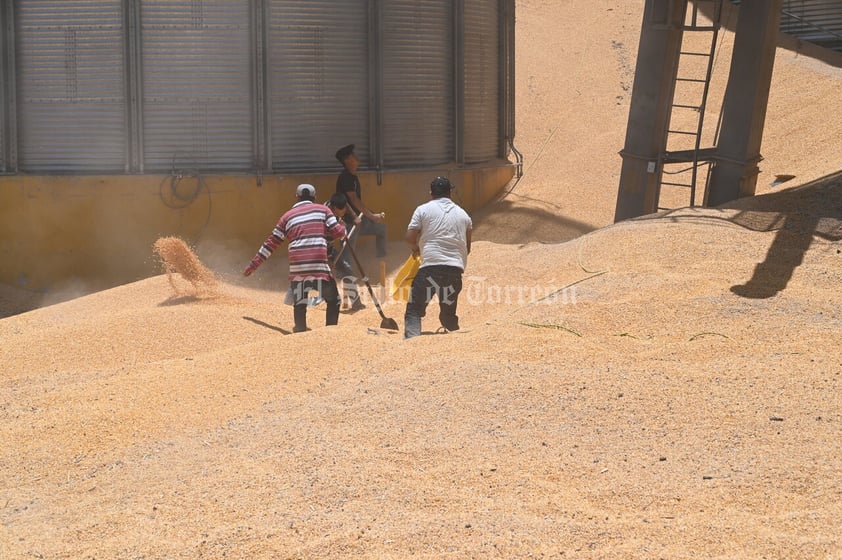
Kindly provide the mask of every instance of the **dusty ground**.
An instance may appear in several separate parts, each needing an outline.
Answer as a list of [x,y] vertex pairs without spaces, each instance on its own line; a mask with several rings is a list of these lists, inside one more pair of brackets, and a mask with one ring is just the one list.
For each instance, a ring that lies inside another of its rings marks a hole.
[[[476,240],[461,304],[462,332],[434,336],[434,312],[423,324],[430,334],[407,342],[380,328],[374,309],[342,316],[338,328],[322,328],[323,308],[311,311],[311,332],[289,336],[293,319],[270,278],[284,270],[280,257],[248,281],[222,271],[217,288],[193,293],[189,283],[174,284],[164,275],[0,320],[2,367],[0,389],[0,559],[345,558],[842,558],[842,359],[838,348],[842,325],[842,174],[841,69],[781,47],[776,65],[758,196],[719,209],[683,209],[611,226],[643,2],[520,0],[518,8],[518,146],[525,156],[525,175],[500,202],[477,218]],[[0,295],[4,312],[26,306],[6,289]],[[787,188],[769,186],[776,174],[796,175]],[[383,312],[402,324],[402,306],[389,303]]]

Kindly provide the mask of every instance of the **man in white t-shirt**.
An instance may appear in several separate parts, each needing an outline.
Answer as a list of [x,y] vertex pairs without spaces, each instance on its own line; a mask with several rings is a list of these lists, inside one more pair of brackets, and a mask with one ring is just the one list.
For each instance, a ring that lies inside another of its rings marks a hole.
[[415,209],[407,229],[406,240],[414,253],[420,253],[421,265],[411,287],[410,295],[405,312],[405,339],[421,335],[421,318],[426,315],[426,309],[434,296],[438,297],[440,310],[438,319],[445,331],[455,331],[460,328],[456,312],[459,293],[462,289],[462,279],[471,245],[472,220],[465,211],[451,200],[451,192],[454,187],[446,177],[436,177],[430,184],[431,200]]

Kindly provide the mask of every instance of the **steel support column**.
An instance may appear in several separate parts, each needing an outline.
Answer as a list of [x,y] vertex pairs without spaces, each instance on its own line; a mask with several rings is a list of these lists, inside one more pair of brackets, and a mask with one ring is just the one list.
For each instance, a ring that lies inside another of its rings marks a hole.
[[514,140],[516,133],[515,74],[515,35],[516,31],[515,18],[515,0],[501,0],[501,36],[499,56],[500,60],[500,88],[501,94],[500,117],[501,129],[500,136],[503,140],[498,153],[499,159],[507,159],[510,146],[516,157],[517,175],[519,179],[522,175],[522,156],[514,146]]
[[466,32],[465,21],[465,0],[458,0],[454,3],[453,10],[454,32],[453,58],[454,78],[453,90],[454,100],[454,150],[453,159],[458,163],[464,163],[466,159],[465,144],[465,132],[466,128],[465,119],[465,39]]
[[760,149],[769,94],[782,7],[782,0],[743,0],[740,6],[731,66],[723,106],[722,124],[715,157],[716,164],[711,174],[705,206],[716,206],[755,193],[760,157]]
[[0,125],[0,132],[3,136],[0,148],[3,152],[0,158],[0,173],[17,173],[18,161],[17,104],[15,50],[15,30],[13,1],[0,1],[0,58]]
[[666,132],[675,85],[675,81],[682,40],[682,30],[688,0],[646,0],[624,149],[620,153],[623,159],[614,222],[655,212],[657,208],[657,184],[659,155],[665,150]]

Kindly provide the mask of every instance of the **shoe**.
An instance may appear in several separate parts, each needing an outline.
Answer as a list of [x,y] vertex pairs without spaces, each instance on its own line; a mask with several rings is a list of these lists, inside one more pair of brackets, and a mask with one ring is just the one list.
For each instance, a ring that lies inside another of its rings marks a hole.
[[366,308],[366,306],[357,300],[351,306],[347,307],[342,307],[341,312],[348,314],[352,314],[357,312]]

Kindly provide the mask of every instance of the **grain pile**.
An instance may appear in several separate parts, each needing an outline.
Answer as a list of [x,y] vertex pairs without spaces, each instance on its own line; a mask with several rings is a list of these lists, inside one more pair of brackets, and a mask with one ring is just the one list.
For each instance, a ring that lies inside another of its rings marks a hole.
[[185,241],[176,237],[168,236],[159,238],[153,245],[154,253],[160,258],[162,267],[175,293],[179,296],[209,297],[217,294],[218,286],[218,280],[212,271],[206,268]]
[[[838,351],[842,319],[842,175],[842,144],[811,139],[842,138],[839,67],[818,63],[783,47],[778,52],[758,196],[716,209],[687,208],[611,225],[642,1],[518,0],[518,146],[526,156],[524,178],[477,222],[456,334],[434,335],[436,308],[429,309],[422,336],[408,341],[377,327],[381,319],[372,308],[341,316],[338,327],[322,327],[323,308],[307,311],[312,331],[292,335],[292,309],[282,305],[286,270],[280,254],[250,277],[218,282],[218,291],[235,297],[173,299],[167,274],[0,320],[3,365],[0,392],[0,559],[115,559],[531,558],[638,559],[752,558],[842,559],[842,360]],[[390,246],[391,271],[406,258],[406,247]],[[786,188],[772,187],[769,178],[784,173],[797,176]],[[385,313],[402,321],[402,306],[389,301]],[[178,282],[190,283],[193,271],[173,267]],[[240,272],[252,256],[249,252],[226,269]]]

